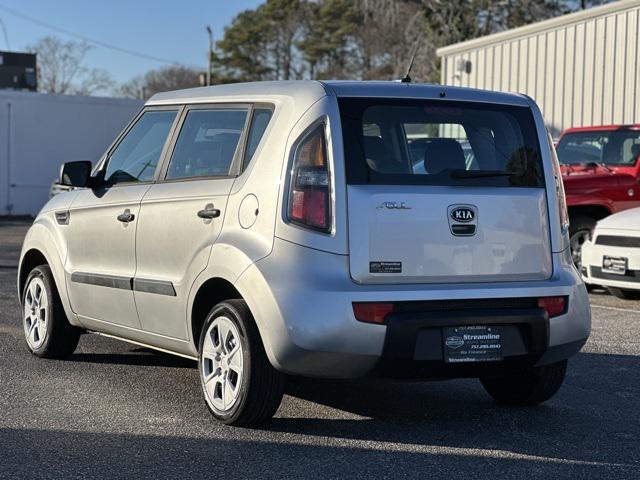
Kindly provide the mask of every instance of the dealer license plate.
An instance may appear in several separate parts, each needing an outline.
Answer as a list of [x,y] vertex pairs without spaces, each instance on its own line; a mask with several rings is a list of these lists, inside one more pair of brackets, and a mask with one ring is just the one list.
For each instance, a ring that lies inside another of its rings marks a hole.
[[625,257],[616,257],[604,256],[602,266],[602,272],[605,273],[620,275],[625,275],[627,270],[628,259]]
[[458,363],[479,362],[502,361],[502,332],[500,327],[492,326],[460,326],[458,327],[447,327],[443,329],[443,346],[445,361],[447,363]]

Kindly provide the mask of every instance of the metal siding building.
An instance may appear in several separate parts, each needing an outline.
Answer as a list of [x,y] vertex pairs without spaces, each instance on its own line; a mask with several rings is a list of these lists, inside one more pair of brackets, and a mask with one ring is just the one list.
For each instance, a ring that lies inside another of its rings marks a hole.
[[142,106],[143,102],[138,100],[97,97],[87,97],[10,91],[0,91],[0,215],[35,215],[48,199],[51,182],[58,176],[60,166],[63,162],[77,160],[97,161],[116,136]]
[[442,84],[525,93],[537,101],[553,135],[557,136],[563,129],[574,126],[640,123],[640,0],[625,0],[441,48],[437,53],[442,59]]

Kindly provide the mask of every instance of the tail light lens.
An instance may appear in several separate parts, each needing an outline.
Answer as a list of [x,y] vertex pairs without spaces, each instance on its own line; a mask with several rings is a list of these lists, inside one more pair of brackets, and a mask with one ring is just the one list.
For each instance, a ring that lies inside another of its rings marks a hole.
[[370,323],[384,324],[384,320],[387,314],[392,313],[394,309],[393,303],[387,302],[367,302],[355,303],[354,301],[353,306],[354,315],[357,320]]
[[330,232],[332,223],[330,177],[327,156],[324,124],[313,131],[301,142],[296,150],[292,168],[288,207],[288,218],[291,222],[309,228],[325,232]]
[[538,307],[545,310],[548,314],[549,318],[564,314],[566,310],[566,297],[562,296],[557,297],[542,297],[538,299]]
[[550,152],[552,159],[553,171],[555,182],[556,192],[558,200],[558,205],[560,216],[561,227],[563,234],[568,231],[569,225],[569,216],[566,202],[566,198],[559,161],[557,155],[551,136],[549,135]]

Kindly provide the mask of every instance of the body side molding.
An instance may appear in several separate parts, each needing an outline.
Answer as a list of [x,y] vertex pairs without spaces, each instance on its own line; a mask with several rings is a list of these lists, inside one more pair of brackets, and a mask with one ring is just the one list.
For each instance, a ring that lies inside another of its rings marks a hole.
[[89,273],[85,272],[73,272],[71,275],[71,281],[77,283],[81,283],[99,286],[143,292],[171,296],[176,296],[176,292],[172,283],[168,281],[143,279],[110,275]]

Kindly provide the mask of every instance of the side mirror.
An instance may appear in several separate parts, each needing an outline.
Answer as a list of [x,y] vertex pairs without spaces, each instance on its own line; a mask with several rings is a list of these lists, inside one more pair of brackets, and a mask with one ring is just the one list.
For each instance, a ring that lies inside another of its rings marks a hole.
[[74,187],[85,187],[88,185],[92,167],[91,161],[75,161],[64,163],[61,167],[59,180],[59,184]]

